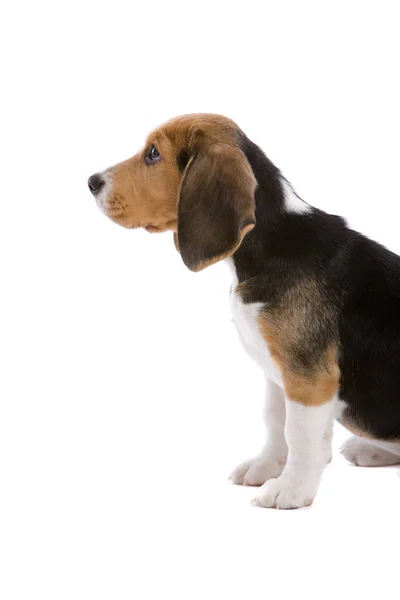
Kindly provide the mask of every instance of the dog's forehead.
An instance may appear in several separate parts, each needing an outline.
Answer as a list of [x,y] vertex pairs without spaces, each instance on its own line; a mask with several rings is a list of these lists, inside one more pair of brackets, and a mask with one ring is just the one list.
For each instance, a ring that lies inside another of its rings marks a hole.
[[189,141],[191,137],[202,133],[205,138],[210,137],[210,138],[217,137],[220,139],[231,139],[236,135],[238,128],[236,124],[228,118],[217,114],[200,113],[196,114],[191,114],[175,117],[152,131],[147,138],[148,141],[167,138],[177,145],[185,144]]

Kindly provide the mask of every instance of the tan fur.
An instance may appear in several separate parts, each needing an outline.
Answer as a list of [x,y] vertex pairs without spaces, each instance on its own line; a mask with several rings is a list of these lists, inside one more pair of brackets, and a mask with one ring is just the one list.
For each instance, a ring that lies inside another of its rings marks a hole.
[[266,307],[259,317],[259,324],[261,332],[268,346],[271,356],[280,370],[287,398],[308,406],[317,406],[331,400],[338,391],[340,378],[340,371],[338,365],[337,342],[333,341],[319,352],[310,353],[326,320],[332,318],[317,283],[310,279],[306,279],[290,290],[273,310]]
[[314,369],[304,374],[295,373],[289,369],[284,368],[282,373],[286,397],[307,406],[317,406],[329,401],[334,397],[338,390],[339,384],[339,370],[336,364],[329,362],[324,355],[321,359],[321,364]]
[[[176,159],[172,142],[161,132],[153,136],[140,153],[107,171],[106,176],[111,185],[110,195],[107,199],[107,215],[119,224],[129,228],[135,228],[142,227],[151,232],[171,230],[176,230],[177,222],[177,199],[179,191],[181,177],[176,166]],[[145,164],[145,152],[152,143],[156,144],[157,148],[163,157],[162,161],[150,167]],[[111,212],[117,198],[122,211],[115,215]]]
[[[180,150],[185,147],[190,150],[193,145],[200,143],[203,147],[222,142],[232,146],[236,145],[235,136],[238,128],[230,119],[217,115],[199,114],[180,117],[173,119],[149,134],[142,150],[131,158],[107,170],[106,176],[111,185],[111,191],[105,202],[104,210],[110,218],[126,228],[135,228],[142,227],[151,232],[177,231],[177,203],[182,176],[177,166],[177,157]],[[145,153],[153,143],[162,155],[162,160],[150,167],[144,163]]]

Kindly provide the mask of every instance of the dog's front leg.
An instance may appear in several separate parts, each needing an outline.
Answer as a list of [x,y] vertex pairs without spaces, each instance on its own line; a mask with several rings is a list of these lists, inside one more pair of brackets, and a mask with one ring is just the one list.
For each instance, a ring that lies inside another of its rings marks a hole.
[[283,390],[266,376],[266,394],[264,406],[264,420],[266,431],[266,438],[264,446],[257,456],[242,463],[233,471],[230,477],[230,481],[236,484],[252,486],[258,486],[263,484],[269,479],[278,477],[281,473],[286,462],[287,454],[287,446],[284,433],[285,421],[285,398]]
[[[302,403],[286,396],[286,414],[285,435],[288,447],[288,458],[284,470],[278,478],[267,481],[260,489],[253,501],[254,505],[265,507],[287,509],[297,508],[310,505],[315,497],[324,468],[331,458],[331,449],[334,407],[335,399],[331,398],[316,405]],[[312,393],[310,398],[316,398]],[[302,396],[298,399],[303,400]]]

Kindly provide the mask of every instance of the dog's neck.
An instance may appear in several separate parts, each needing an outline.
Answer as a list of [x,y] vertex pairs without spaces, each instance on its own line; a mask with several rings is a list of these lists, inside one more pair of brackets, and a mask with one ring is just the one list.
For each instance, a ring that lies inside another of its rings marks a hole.
[[280,277],[292,277],[297,272],[323,267],[337,251],[338,246],[345,239],[346,226],[344,220],[339,217],[327,214],[303,202],[277,168],[253,142],[243,135],[241,147],[252,168],[258,184],[255,194],[255,214],[256,224],[253,230],[246,235],[241,245],[233,256],[233,261],[239,283],[255,277],[268,277],[275,281]]

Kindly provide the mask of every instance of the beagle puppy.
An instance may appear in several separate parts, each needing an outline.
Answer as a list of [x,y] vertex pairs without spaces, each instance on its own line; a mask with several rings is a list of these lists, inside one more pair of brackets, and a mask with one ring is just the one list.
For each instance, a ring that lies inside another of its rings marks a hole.
[[261,486],[253,501],[256,506],[289,509],[307,506],[313,502],[325,467],[331,460],[333,420],[337,420],[355,435],[342,448],[344,456],[354,464],[364,466],[392,465],[400,462],[400,258],[377,243],[350,229],[341,217],[328,214],[305,203],[266,155],[228,118],[210,113],[176,117],[151,133],[141,151],[130,159],[89,178],[88,185],[99,207],[110,219],[127,228],[143,227],[150,232],[173,231],[175,244],[186,266],[193,271],[199,271],[221,260],[228,261],[235,275],[230,297],[233,317],[244,347],[266,374],[267,388],[264,415],[267,436],[259,455],[238,466],[230,476],[234,484]]

